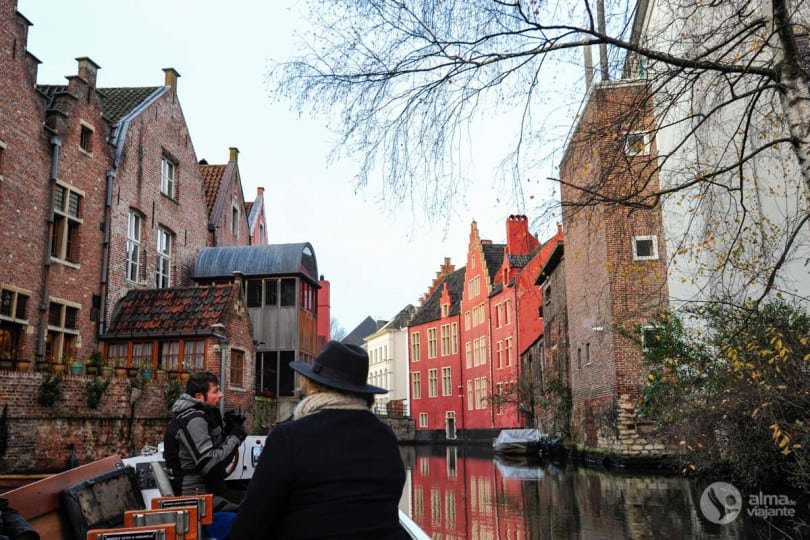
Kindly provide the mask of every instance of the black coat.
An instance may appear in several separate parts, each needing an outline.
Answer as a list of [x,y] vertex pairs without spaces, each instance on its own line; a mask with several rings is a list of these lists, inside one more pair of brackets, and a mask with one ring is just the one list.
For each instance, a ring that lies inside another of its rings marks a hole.
[[391,429],[369,412],[354,410],[325,410],[276,427],[270,434],[230,534],[230,540],[265,539],[343,538],[408,539],[407,533],[399,525],[398,504],[406,477],[396,438]]

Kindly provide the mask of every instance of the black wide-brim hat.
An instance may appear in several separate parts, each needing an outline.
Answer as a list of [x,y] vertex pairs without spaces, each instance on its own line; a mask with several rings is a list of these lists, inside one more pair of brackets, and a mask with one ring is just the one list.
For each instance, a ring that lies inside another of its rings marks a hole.
[[361,346],[340,343],[336,341],[330,341],[320,354],[316,356],[312,365],[295,361],[288,363],[292,369],[309,379],[326,387],[348,392],[363,394],[381,394],[386,393],[390,391],[367,383],[369,364],[369,358],[367,353]]

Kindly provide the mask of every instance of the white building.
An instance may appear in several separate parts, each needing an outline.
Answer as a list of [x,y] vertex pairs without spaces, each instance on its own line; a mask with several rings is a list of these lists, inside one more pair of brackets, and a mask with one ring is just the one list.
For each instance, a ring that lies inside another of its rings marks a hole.
[[[407,342],[407,325],[415,311],[415,307],[409,304],[404,308],[390,321],[383,326],[376,332],[364,338],[365,343],[369,356],[369,366],[368,383],[390,390],[388,394],[383,394],[376,397],[375,408],[382,411],[388,411],[392,414],[409,412],[409,391],[408,368],[409,362]],[[394,405],[388,406],[388,402],[397,402],[402,405]]]

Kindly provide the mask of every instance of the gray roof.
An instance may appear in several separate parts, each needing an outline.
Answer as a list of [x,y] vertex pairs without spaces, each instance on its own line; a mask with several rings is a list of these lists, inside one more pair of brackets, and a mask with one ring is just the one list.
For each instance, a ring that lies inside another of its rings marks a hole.
[[360,346],[364,346],[364,338],[377,332],[380,328],[386,324],[386,321],[375,321],[372,317],[368,316],[344,338],[341,341],[341,343]]
[[408,326],[408,324],[416,312],[416,308],[412,305],[408,304],[390,321],[381,329],[392,330],[399,330]]
[[496,273],[500,267],[503,260],[504,252],[506,245],[504,244],[483,244],[482,246],[490,280],[491,283]]
[[202,250],[197,258],[192,275],[195,280],[210,278],[230,277],[236,270],[246,276],[301,275],[308,277],[314,283],[318,283],[318,274],[316,258],[311,243],[304,243],[243,246],[209,247]]
[[407,326],[413,326],[440,319],[441,317],[441,300],[444,284],[447,282],[451,303],[448,315],[457,315],[460,311],[461,298],[463,293],[466,268],[463,267],[447,275],[418,310]]
[[534,253],[531,254],[521,255],[517,255],[509,254],[508,256],[509,262],[511,267],[516,268],[524,268],[533,257]]
[[113,124],[117,123],[120,119],[128,114],[155,92],[155,91],[163,87],[125,87],[121,88],[99,88],[98,90],[102,95],[102,111],[105,117]]

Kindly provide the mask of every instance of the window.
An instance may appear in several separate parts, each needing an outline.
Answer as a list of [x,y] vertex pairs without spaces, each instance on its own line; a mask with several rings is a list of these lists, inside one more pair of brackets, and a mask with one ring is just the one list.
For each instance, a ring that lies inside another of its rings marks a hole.
[[497,365],[497,369],[502,369],[504,365],[503,360],[503,341],[498,341],[496,345]]
[[577,369],[581,369],[582,367],[582,355],[581,348],[577,348]]
[[449,312],[449,304],[445,304],[447,303],[441,305],[441,316],[444,317],[448,316]]
[[264,279],[265,299],[264,306],[277,306],[279,302],[279,279]]
[[452,354],[458,354],[458,323],[451,323],[451,350]]
[[471,328],[471,315],[470,311],[466,311],[464,315],[464,320],[465,330],[470,330]]
[[419,332],[413,332],[411,335],[412,357],[412,361],[416,362],[420,360],[420,336]]
[[158,367],[168,371],[178,371],[178,365],[180,345],[180,341],[167,341],[159,343],[159,358]]
[[114,343],[107,346],[107,359],[108,363],[115,367],[127,367],[128,363],[128,357],[129,343]]
[[183,366],[183,371],[189,372],[203,370],[205,365],[204,359],[205,344],[203,340],[198,340],[194,341],[184,341]]
[[161,162],[161,193],[172,199],[176,198],[175,194],[176,182],[176,171],[177,167],[176,163],[171,160],[168,157],[164,156]]
[[77,342],[79,334],[77,325],[79,308],[78,304],[70,304],[51,299],[49,303],[48,322],[48,330],[46,340],[46,356],[49,360],[67,363],[75,359],[77,351]]
[[658,259],[657,246],[657,236],[633,236],[633,260],[653,260]]
[[240,387],[244,386],[244,359],[245,355],[244,351],[231,349],[231,360],[229,376],[229,380],[230,386]]
[[590,343],[586,343],[585,349],[586,351],[585,358],[586,356],[586,366],[591,365],[591,364]]
[[421,428],[427,428],[428,426],[428,413],[424,412],[423,412],[419,414],[419,424]]
[[438,370],[434,368],[428,371],[429,379],[429,397],[437,397],[438,393]]
[[411,372],[412,392],[412,399],[421,399],[421,372]]
[[659,332],[655,326],[648,325],[640,327],[641,346],[642,352],[648,352],[652,350],[660,339]]
[[451,349],[450,338],[450,324],[446,324],[441,326],[441,352],[442,356],[446,356],[450,354]]
[[468,281],[468,298],[470,299],[474,298],[480,294],[480,276],[476,276]]
[[82,222],[81,216],[81,202],[84,194],[72,188],[57,184],[54,189],[54,218],[51,242],[51,257],[64,260],[74,263],[78,263],[79,247],[79,228]]
[[500,303],[495,305],[495,327],[497,328],[501,328],[503,319],[502,312],[503,307]]
[[465,364],[468,369],[472,367],[473,354],[472,349],[472,342],[468,341],[465,344]]
[[238,239],[239,235],[239,211],[237,207],[233,205],[232,210],[232,235]]
[[437,346],[436,329],[431,327],[428,331],[428,358],[435,358],[437,355]]
[[413,511],[415,516],[423,517],[424,511],[424,499],[423,492],[421,488],[414,488],[414,507]]
[[3,286],[0,290],[0,319],[8,320],[19,323],[27,324],[28,320],[26,312],[28,300],[30,299],[30,293],[21,289],[11,288],[7,286]]
[[505,339],[505,349],[506,365],[511,367],[512,363],[512,338],[510,337]]
[[282,307],[295,307],[296,289],[296,282],[295,278],[282,278],[280,282],[281,288],[281,293],[280,298]]
[[650,138],[648,133],[642,132],[632,132],[625,135],[624,140],[624,151],[627,156],[637,156],[648,155],[650,150]]
[[503,415],[504,411],[503,403],[506,397],[507,397],[504,392],[504,383],[500,382],[496,384],[496,395],[502,399],[497,399],[495,403],[496,413],[498,415]]
[[467,380],[467,410],[473,410],[475,405],[474,396],[474,380]]
[[156,288],[167,288],[171,286],[171,266],[172,252],[173,234],[167,229],[163,227],[158,227],[157,235],[156,266]]
[[[439,527],[441,523],[441,519],[442,503],[441,494],[438,488],[431,488],[431,524],[437,527]],[[436,540],[441,540],[440,538]]]
[[141,343],[133,343],[132,363],[132,367],[137,368],[146,368],[153,369],[152,352],[153,343],[149,342],[143,342]]
[[143,221],[141,214],[131,209],[129,212],[126,253],[126,279],[135,283],[139,282],[140,272],[142,226]]
[[262,307],[262,280],[258,279],[251,279],[247,281],[247,308],[258,307]]
[[80,147],[83,151],[87,153],[92,154],[93,150],[93,135],[94,131],[92,127],[87,124],[82,123],[80,127]]
[[511,322],[511,300],[507,299],[504,304],[504,324],[508,326]]
[[475,389],[476,409],[482,409],[486,408],[487,394],[487,382],[486,377],[483,377],[475,379]]
[[452,396],[452,384],[451,367],[442,367],[442,396]]

